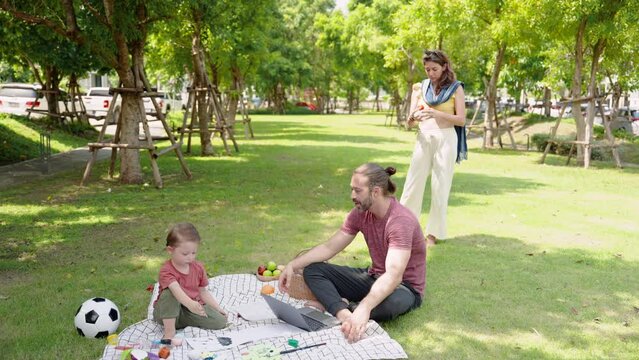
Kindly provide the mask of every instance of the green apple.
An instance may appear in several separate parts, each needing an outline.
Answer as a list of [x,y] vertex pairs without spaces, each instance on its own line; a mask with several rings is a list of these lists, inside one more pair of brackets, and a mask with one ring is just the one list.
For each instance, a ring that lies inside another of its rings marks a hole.
[[268,277],[272,277],[273,275],[272,271],[270,270],[265,270],[262,274],[262,276]]
[[277,264],[273,261],[269,261],[267,264],[267,270],[270,270],[271,272],[277,269]]
[[281,274],[281,270],[277,269],[272,272],[273,276],[279,276]]

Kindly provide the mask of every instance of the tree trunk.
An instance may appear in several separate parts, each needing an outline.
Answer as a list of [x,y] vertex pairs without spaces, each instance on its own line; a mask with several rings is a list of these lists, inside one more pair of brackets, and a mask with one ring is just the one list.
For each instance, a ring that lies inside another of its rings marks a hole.
[[376,86],[375,91],[375,109],[378,113],[379,112],[381,111],[379,98],[380,94],[380,87],[378,86]]
[[43,86],[43,90],[48,90],[45,94],[47,102],[48,108],[48,112],[56,115],[60,113],[58,101],[60,97],[59,96],[59,90],[60,76],[58,68],[55,66],[46,66],[45,71],[45,83]]
[[[193,22],[194,28],[192,36],[192,58],[194,74],[194,89],[208,88],[209,82],[205,69],[204,56],[201,40],[201,29],[202,21],[199,13],[193,10]],[[195,101],[197,101],[197,114],[200,132],[201,152],[202,157],[215,154],[214,150],[211,143],[211,135],[208,128],[211,118],[209,111],[208,100],[209,92],[198,91],[194,93],[195,95]]]
[[620,101],[622,94],[622,90],[621,85],[617,82],[613,82],[611,77],[609,76],[611,86],[612,90],[612,99],[610,109],[611,107],[611,114],[610,112],[611,119],[615,119],[617,117],[618,111],[620,107]]
[[491,77],[486,90],[487,110],[486,108],[485,118],[486,134],[484,138],[484,147],[494,147],[493,136],[493,130],[492,121],[496,116],[497,108],[496,110],[497,94],[497,85],[506,49],[506,43],[501,43],[496,54],[495,63],[492,70]]
[[[122,124],[121,122],[120,144],[139,145],[139,124],[145,114],[142,110],[141,105],[142,98],[138,92],[122,92],[121,113]],[[122,148],[120,151],[120,182],[124,184],[139,184],[143,182],[143,178],[140,163],[139,150]],[[120,81],[125,88],[138,88],[139,82],[132,69],[135,68],[135,64],[143,62],[142,44],[138,48],[131,46],[132,57],[134,65],[132,67],[128,60],[128,56],[119,56],[120,64],[116,70],[118,74]]]
[[[597,85],[597,80],[596,76],[598,71],[600,58],[606,45],[606,39],[599,38],[593,48],[590,76],[588,88],[588,97],[592,97],[588,104],[587,111],[587,115],[585,123],[584,140],[589,143],[592,142],[593,133],[592,130],[595,113],[597,109],[595,106],[599,100],[595,100],[594,97],[598,96]],[[584,157],[584,163],[587,167],[590,161],[591,151],[591,147],[586,147]],[[602,118],[602,122],[606,120]],[[605,114],[601,115],[605,117]]]
[[[574,55],[575,57],[575,68],[572,81],[571,94],[571,98],[575,99],[581,97],[582,87],[583,52],[583,40],[587,23],[587,17],[584,16],[579,25],[576,36]],[[581,112],[581,103],[572,103],[572,114],[575,120],[577,133],[577,139],[581,140],[585,139],[585,121]],[[577,164],[583,165],[584,161],[584,154],[582,146],[577,146]]]
[[413,84],[415,80],[416,71],[415,68],[415,63],[410,53],[407,57],[407,65],[408,69],[407,76],[407,85],[406,90],[403,101],[397,108],[397,124],[407,123],[407,118],[410,106],[411,101]]
[[242,97],[241,99],[242,94],[240,93],[241,89],[242,77],[241,70],[235,64],[231,68],[232,81],[230,90],[228,94],[228,99],[229,103],[228,107],[228,111],[226,115],[226,119],[227,123],[230,127],[234,127],[236,120],[236,116],[238,105],[238,101],[243,101]]
[[272,89],[272,93],[273,93],[272,97],[273,105],[272,103],[274,113],[279,114],[284,114],[285,106],[285,101],[284,90],[282,84],[278,82],[274,88]]
[[551,115],[551,90],[548,86],[544,87],[544,113],[546,117],[550,117]]

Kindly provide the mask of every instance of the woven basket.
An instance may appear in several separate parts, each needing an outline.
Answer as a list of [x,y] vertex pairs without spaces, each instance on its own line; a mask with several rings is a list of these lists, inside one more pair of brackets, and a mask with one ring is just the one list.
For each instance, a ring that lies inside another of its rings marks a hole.
[[288,293],[290,297],[301,300],[317,300],[316,298],[308,287],[305,282],[301,270],[299,273],[295,272],[290,280]]

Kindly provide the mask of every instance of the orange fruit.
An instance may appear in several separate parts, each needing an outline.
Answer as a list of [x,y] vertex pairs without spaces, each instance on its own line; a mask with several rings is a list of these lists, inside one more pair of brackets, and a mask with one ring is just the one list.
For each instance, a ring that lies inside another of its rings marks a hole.
[[274,293],[275,292],[275,288],[271,285],[269,284],[267,284],[263,286],[261,290],[261,294],[265,295],[269,295]]

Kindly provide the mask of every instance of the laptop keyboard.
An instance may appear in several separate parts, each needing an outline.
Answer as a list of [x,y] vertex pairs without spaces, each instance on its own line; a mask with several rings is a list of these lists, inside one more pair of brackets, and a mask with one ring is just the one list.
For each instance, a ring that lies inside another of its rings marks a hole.
[[309,327],[312,331],[317,331],[327,326],[323,323],[310,317],[303,315],[302,315],[305,321]]

